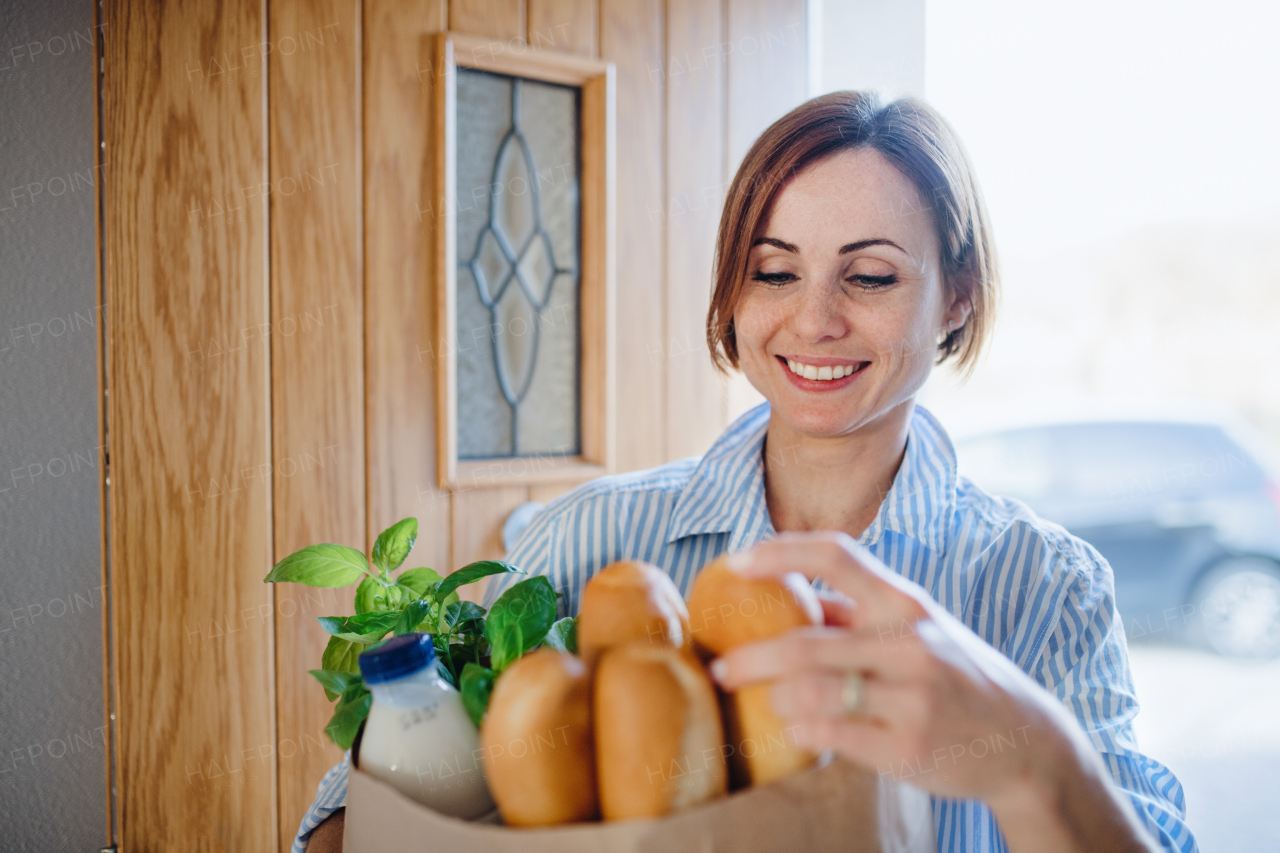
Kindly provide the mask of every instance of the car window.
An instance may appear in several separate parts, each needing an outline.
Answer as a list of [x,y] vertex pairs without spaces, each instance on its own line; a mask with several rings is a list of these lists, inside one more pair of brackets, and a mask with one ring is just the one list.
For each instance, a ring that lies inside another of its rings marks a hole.
[[1064,424],[1004,431],[958,441],[956,445],[959,471],[989,493],[1023,500],[1046,517],[1075,516],[1092,506],[1095,510],[1148,507],[1170,501],[1189,501],[1203,496],[1258,489],[1265,477],[1255,460],[1216,425],[1157,422]]
[[1054,443],[1061,448],[1059,482],[1063,498],[1109,503],[1113,505],[1161,503],[1172,500],[1192,500],[1209,495],[1256,488],[1263,475],[1251,457],[1215,425],[1135,422],[1083,424],[1053,427]]

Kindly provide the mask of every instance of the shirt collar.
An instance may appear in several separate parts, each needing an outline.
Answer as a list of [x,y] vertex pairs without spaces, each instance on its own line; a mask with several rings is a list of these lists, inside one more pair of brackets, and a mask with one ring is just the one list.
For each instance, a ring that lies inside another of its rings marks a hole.
[[[763,448],[771,409],[766,401],[737,419],[712,445],[682,489],[672,515],[667,538],[668,544],[689,535],[730,533],[729,550],[738,550],[775,535],[764,494]],[[886,530],[907,536],[938,553],[945,553],[956,488],[956,461],[953,447],[943,427],[930,412],[917,404],[910,423],[905,455],[892,485],[872,524],[858,538],[867,547],[878,542]]]

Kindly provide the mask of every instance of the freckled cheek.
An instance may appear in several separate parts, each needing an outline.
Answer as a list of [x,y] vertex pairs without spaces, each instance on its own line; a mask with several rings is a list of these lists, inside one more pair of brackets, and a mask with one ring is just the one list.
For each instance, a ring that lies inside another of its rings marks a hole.
[[740,360],[755,361],[764,357],[763,349],[781,326],[779,309],[751,304],[744,300],[734,315],[735,336]]
[[858,327],[863,338],[872,347],[879,357],[896,365],[931,358],[932,346],[932,337],[929,333],[927,318],[914,310],[914,306],[906,305],[898,310],[882,312],[872,317],[866,317]]

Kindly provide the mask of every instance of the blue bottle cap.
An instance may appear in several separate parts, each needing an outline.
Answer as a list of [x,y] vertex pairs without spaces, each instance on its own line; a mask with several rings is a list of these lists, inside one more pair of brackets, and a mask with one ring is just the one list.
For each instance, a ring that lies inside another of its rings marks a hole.
[[365,684],[381,684],[413,674],[434,662],[435,654],[431,635],[423,633],[409,633],[395,637],[359,655],[358,662]]

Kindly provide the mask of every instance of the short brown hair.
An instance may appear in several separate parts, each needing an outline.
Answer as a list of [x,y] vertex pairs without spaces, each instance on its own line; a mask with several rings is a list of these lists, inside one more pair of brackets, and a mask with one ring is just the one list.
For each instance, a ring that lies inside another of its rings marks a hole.
[[730,187],[719,226],[714,267],[714,287],[707,323],[707,339],[715,366],[722,371],[739,365],[733,317],[746,274],[751,245],[785,183],[810,164],[845,149],[874,148],[915,185],[921,200],[930,207],[941,247],[944,286],[970,303],[970,315],[963,325],[949,333],[938,346],[937,364],[956,355],[956,367],[963,375],[971,372],[992,327],[998,290],[998,272],[990,224],[973,171],[956,133],[941,116],[924,102],[907,98],[882,105],[874,93],[845,91],[826,94],[802,104],[770,126],[749,149]]

